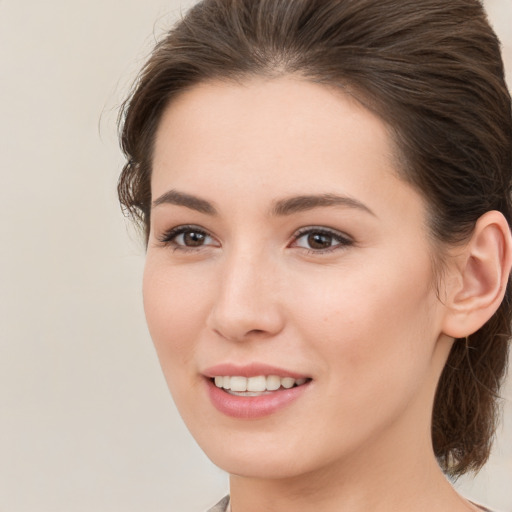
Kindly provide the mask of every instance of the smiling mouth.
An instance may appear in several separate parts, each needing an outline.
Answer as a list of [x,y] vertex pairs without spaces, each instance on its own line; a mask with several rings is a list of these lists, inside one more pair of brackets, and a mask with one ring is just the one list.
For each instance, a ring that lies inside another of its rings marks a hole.
[[210,379],[216,387],[221,389],[231,395],[247,397],[255,397],[273,393],[280,390],[289,389],[303,385],[310,381],[310,378],[300,378],[296,379],[291,377],[281,377],[274,375],[262,375],[253,377],[235,376],[216,376]]

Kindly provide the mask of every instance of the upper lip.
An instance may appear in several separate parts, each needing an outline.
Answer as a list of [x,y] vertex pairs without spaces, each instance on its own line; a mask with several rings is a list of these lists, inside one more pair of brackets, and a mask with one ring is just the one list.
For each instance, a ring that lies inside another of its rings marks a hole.
[[201,372],[205,376],[211,378],[218,376],[235,376],[252,377],[264,375],[264,376],[275,375],[281,377],[290,377],[295,379],[308,378],[310,376],[301,373],[266,364],[254,362],[249,364],[241,365],[230,363],[222,363],[207,368]]

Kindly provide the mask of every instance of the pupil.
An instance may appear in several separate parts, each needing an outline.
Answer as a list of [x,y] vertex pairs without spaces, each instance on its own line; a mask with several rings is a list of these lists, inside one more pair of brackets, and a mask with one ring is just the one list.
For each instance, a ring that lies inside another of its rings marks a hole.
[[332,242],[332,236],[324,234],[317,233],[315,234],[310,234],[308,237],[308,243],[311,248],[318,249],[324,249],[330,247]]
[[186,246],[201,246],[204,242],[204,238],[205,238],[204,234],[196,232],[190,231],[191,232],[186,232],[184,235],[184,242]]

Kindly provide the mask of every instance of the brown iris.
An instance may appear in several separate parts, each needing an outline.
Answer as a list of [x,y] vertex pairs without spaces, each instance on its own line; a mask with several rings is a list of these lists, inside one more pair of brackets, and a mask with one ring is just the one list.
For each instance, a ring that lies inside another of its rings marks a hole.
[[321,233],[310,233],[307,238],[308,245],[313,249],[325,249],[331,247],[333,238],[332,235]]
[[183,241],[185,246],[192,247],[196,247],[201,246],[205,243],[206,235],[203,233],[195,231],[188,231],[183,234]]

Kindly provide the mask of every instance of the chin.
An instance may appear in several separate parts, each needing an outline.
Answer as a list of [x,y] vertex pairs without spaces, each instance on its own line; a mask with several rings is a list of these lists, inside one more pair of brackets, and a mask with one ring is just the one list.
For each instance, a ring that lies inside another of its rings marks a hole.
[[343,458],[343,449],[333,450],[331,446],[318,446],[317,442],[297,436],[290,436],[287,431],[272,432],[271,430],[255,432],[251,435],[250,431],[242,432],[226,432],[225,435],[205,436],[203,432],[195,439],[209,459],[217,466],[231,475],[249,478],[278,480],[283,479],[294,479],[320,470],[324,467],[330,466],[338,460]]
[[231,475],[249,478],[262,479],[273,479],[273,480],[294,478],[304,473],[308,472],[307,468],[295,465],[294,458],[286,455],[280,457],[266,453],[243,454],[234,452],[227,454],[215,453],[212,457],[207,453],[211,461],[217,466]]

